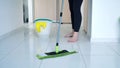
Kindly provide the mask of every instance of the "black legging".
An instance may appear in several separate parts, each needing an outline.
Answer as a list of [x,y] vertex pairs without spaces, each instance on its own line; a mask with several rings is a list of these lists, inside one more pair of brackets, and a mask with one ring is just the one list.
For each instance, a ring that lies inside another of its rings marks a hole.
[[81,9],[81,5],[83,1],[84,0],[69,0],[69,6],[71,14],[72,28],[75,32],[79,32],[79,31],[81,24],[82,18]]

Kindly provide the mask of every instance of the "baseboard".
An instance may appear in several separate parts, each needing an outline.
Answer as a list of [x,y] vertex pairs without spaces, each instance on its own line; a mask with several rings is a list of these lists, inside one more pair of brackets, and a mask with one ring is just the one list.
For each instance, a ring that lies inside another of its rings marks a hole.
[[116,43],[120,42],[120,38],[93,38],[95,39],[91,38],[91,43],[98,42],[115,42]]
[[23,28],[24,30],[24,26],[23,25],[7,33],[0,36],[0,40],[5,38],[9,36],[22,30]]

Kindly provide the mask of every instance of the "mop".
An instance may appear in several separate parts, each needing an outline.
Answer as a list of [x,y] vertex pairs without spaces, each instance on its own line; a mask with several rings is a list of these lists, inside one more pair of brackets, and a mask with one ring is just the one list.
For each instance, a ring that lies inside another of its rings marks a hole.
[[66,50],[59,50],[59,41],[60,33],[60,29],[62,21],[63,9],[64,4],[64,0],[62,0],[61,7],[60,17],[59,22],[58,30],[57,35],[57,39],[55,49],[55,51],[51,52],[45,53],[45,56],[37,55],[36,57],[41,60],[45,59],[52,58],[60,57],[70,55],[78,52],[74,51],[72,51],[70,52]]

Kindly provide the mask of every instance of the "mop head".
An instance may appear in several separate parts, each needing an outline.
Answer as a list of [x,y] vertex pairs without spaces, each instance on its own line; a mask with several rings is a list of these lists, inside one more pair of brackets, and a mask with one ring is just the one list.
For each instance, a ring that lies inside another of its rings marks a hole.
[[66,50],[62,50],[62,51],[57,52],[59,53],[54,52],[44,53],[48,56],[43,56],[37,55],[37,58],[41,60],[51,58],[55,58],[65,56],[76,53],[78,52],[74,51],[70,52]]

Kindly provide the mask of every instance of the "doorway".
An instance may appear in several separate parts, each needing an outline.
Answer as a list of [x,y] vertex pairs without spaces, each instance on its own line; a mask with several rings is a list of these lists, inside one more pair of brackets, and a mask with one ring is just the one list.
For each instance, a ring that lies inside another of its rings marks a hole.
[[[61,6],[61,0],[54,0],[50,1],[46,0],[34,0],[34,15],[35,13],[34,17],[35,19],[38,18],[48,18],[54,20],[58,20],[59,18],[59,14],[60,10],[59,10]],[[87,0],[83,0],[82,8],[81,9],[83,17],[82,24],[82,30],[83,30],[88,34],[90,35],[91,31],[91,5],[92,3],[91,2],[93,1],[89,0],[91,1]],[[63,0],[65,1],[63,13],[63,23],[66,24],[70,24],[71,22],[71,20],[69,8],[68,0]]]
[[23,0],[23,21],[24,23],[28,23],[29,22],[28,19],[28,0]]

